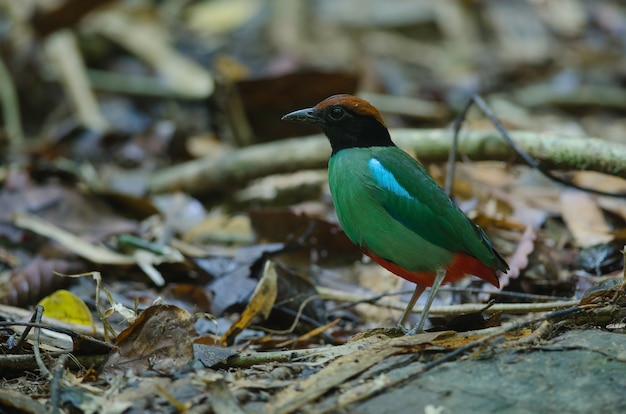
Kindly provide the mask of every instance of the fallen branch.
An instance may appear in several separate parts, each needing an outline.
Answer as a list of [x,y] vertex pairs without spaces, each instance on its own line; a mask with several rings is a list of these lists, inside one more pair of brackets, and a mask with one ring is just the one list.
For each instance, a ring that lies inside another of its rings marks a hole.
[[[286,173],[304,169],[322,168],[326,166],[331,149],[323,135],[310,136],[265,143],[229,151],[213,158],[195,160],[164,169],[155,173],[149,185],[149,192],[154,193],[182,191],[194,194],[203,194],[231,189],[253,179],[273,174]],[[546,169],[594,171],[626,178],[626,146],[595,138],[573,138],[555,134],[519,131],[510,133],[516,143]],[[421,162],[446,162],[453,135],[449,130],[439,129],[426,130],[398,129],[391,131],[392,137],[399,146],[418,155]],[[499,135],[497,131],[471,131],[463,134],[459,144],[458,153],[476,161],[494,160],[521,163],[523,162]]]
[[[475,303],[432,307],[429,313],[439,315],[458,315],[477,312],[481,312],[485,314],[505,313],[510,314],[522,314],[544,312],[548,312],[572,307],[578,304],[580,300],[570,300],[566,301],[556,301],[532,303],[497,303],[487,308],[485,304]],[[362,303],[368,303],[374,306],[402,311],[407,307],[405,302],[387,297],[382,297],[372,303],[370,296],[356,293],[344,292],[318,286],[317,289],[322,299],[347,302]],[[420,313],[422,310],[422,306],[415,306],[411,313]]]

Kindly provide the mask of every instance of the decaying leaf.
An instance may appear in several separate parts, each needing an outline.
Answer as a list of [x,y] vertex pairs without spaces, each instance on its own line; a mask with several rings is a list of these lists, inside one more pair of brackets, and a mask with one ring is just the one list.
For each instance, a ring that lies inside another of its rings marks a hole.
[[255,317],[260,316],[267,319],[274,305],[277,294],[277,280],[278,278],[274,262],[268,260],[265,264],[262,275],[252,295],[248,304],[238,319],[222,337],[222,343],[231,345],[237,334],[250,325]]
[[326,310],[313,282],[306,275],[289,268],[277,260],[275,266],[278,278],[278,290],[275,304],[269,317],[264,325],[274,329],[292,331],[303,334],[327,324],[327,315]]
[[147,308],[133,324],[119,334],[115,340],[116,350],[111,355],[103,367],[103,374],[112,374],[123,371],[141,372],[146,370],[169,371],[180,368],[187,364],[193,357],[192,343],[197,334],[194,328],[194,322],[191,316],[187,311],[172,305],[156,305]]
[[604,275],[618,270],[624,268],[624,247],[626,244],[626,239],[620,238],[610,242],[587,247],[581,250],[576,257],[575,262],[575,266],[582,269],[587,272],[596,276]]
[[609,242],[613,237],[610,233],[610,228],[602,212],[597,203],[591,195],[577,190],[565,190],[561,192],[561,212],[563,219],[574,238],[576,245],[583,247],[588,247],[596,244]]
[[603,281],[593,286],[585,291],[581,300],[579,304],[583,305],[592,303],[602,297],[609,298],[615,294],[618,290],[623,289],[624,285],[624,278],[611,278]]

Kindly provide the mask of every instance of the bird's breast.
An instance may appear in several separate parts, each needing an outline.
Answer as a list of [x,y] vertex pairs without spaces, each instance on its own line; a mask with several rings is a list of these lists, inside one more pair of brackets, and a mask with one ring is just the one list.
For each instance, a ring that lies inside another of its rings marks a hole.
[[372,184],[372,178],[369,172],[368,164],[370,157],[356,150],[343,150],[334,155],[329,162],[329,185],[335,208],[339,221],[347,235],[356,245],[363,246],[364,236],[368,231],[367,227],[375,226],[385,210],[373,198],[371,193],[368,189]]

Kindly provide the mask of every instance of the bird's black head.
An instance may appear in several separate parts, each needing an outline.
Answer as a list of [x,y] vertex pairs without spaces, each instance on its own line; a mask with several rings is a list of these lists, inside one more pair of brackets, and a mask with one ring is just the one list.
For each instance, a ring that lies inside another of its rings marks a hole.
[[383,120],[377,109],[368,102],[354,96],[344,94],[332,96],[319,103],[315,107],[299,110],[288,114],[282,117],[283,120],[316,124],[321,128],[329,140],[334,154],[343,149],[359,147],[388,146],[394,146]]

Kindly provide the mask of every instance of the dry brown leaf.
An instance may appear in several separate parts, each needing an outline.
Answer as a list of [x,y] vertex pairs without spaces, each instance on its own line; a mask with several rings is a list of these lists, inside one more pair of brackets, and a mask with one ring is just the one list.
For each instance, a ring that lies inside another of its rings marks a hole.
[[277,295],[277,274],[275,264],[269,260],[265,263],[263,274],[257,285],[247,306],[238,319],[222,337],[222,344],[231,344],[238,333],[251,324],[253,319],[259,314],[266,320],[274,305]]
[[150,369],[171,371],[186,365],[193,358],[192,341],[197,335],[191,315],[183,309],[172,305],[156,305],[147,308],[133,324],[119,334],[115,341],[117,349],[109,358],[103,367],[103,373],[112,373],[131,370],[136,373]]
[[602,212],[593,196],[587,193],[577,190],[570,190],[568,189],[561,192],[560,203],[562,217],[573,237],[576,245],[582,247],[588,247],[594,245],[611,241],[613,237],[610,233],[610,228]]

